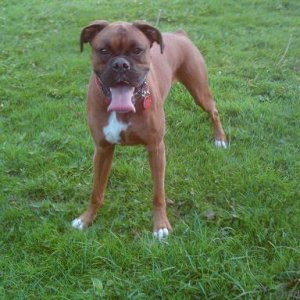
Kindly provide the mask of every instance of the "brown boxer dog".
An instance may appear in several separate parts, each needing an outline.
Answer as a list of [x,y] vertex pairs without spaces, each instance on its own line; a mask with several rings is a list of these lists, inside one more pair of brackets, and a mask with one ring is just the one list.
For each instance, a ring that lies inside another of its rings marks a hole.
[[95,144],[93,189],[88,209],[72,222],[72,226],[79,229],[83,229],[92,224],[99,208],[103,205],[105,192],[111,167],[115,145],[144,145],[148,151],[153,183],[153,214],[154,222],[153,227],[154,235],[160,239],[168,235],[171,227],[167,217],[164,186],[165,170],[165,146],[164,142],[165,126],[165,118],[163,105],[172,84],[177,81],[183,83],[195,100],[196,104],[200,106],[210,115],[213,125],[216,146],[226,148],[227,142],[213,98],[208,86],[207,70],[203,57],[183,31],[161,34],[159,30],[143,22],[136,22],[132,24],[124,22],[109,23],[105,21],[95,21],[82,30],[80,40],[81,52],[85,43],[89,42],[92,48],[92,66],[93,70],[89,83],[87,102],[88,120],[91,133]]

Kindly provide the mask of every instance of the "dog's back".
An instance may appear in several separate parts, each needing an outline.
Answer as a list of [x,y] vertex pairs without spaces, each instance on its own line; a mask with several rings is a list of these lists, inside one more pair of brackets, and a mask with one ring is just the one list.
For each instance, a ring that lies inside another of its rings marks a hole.
[[[203,86],[207,86],[207,81],[206,66],[203,57],[198,49],[188,37],[185,31],[179,30],[172,33],[163,33],[164,50],[163,55],[160,51],[160,47],[155,43],[151,49],[152,63],[152,72],[155,74],[159,73],[161,78],[163,74],[164,80],[159,83],[160,86],[168,91],[173,83],[178,81],[182,83],[190,90],[189,85],[189,81],[194,82],[203,82]],[[199,80],[195,79],[199,77]]]

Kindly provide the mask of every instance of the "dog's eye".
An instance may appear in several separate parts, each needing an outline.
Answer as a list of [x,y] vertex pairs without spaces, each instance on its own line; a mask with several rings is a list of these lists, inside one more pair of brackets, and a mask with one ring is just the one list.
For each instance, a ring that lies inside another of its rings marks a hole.
[[133,51],[134,54],[138,54],[137,55],[142,53],[143,51],[143,49],[139,48],[134,48]]
[[106,48],[102,48],[98,49],[98,52],[103,55],[106,55],[110,54],[109,50]]

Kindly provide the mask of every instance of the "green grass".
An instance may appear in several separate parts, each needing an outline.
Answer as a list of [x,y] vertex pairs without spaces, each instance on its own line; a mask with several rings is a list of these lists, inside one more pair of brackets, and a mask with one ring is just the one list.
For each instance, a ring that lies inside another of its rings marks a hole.
[[[298,0],[232,1],[90,1],[14,1],[2,0],[0,10],[0,209],[0,299],[254,299],[300,299],[300,236],[299,232],[300,212],[300,156],[300,110],[299,105],[300,79],[300,5]],[[160,8],[161,12],[159,27],[163,32],[184,28],[202,51],[207,61],[211,85],[230,143],[229,150],[214,149],[208,116],[198,109],[182,86],[175,85],[166,104],[167,126],[166,140],[167,160],[166,193],[175,202],[167,209],[175,232],[165,241],[159,244],[151,235],[151,179],[146,153],[142,147],[119,147],[116,152],[105,204],[95,224],[84,233],[70,229],[70,221],[86,208],[91,189],[93,144],[86,125],[85,97],[90,68],[88,46],[83,54],[79,54],[79,35],[81,28],[94,19],[121,20],[133,21],[141,18],[155,25]]]

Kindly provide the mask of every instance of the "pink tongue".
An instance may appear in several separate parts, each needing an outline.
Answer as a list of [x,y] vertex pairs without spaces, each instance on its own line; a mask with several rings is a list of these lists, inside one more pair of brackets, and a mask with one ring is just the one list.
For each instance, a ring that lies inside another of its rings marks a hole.
[[110,88],[111,96],[111,101],[109,106],[108,107],[108,111],[114,111],[123,113],[130,112],[135,112],[135,108],[131,100],[133,96],[134,91],[134,87],[124,84],[120,84],[118,85]]

